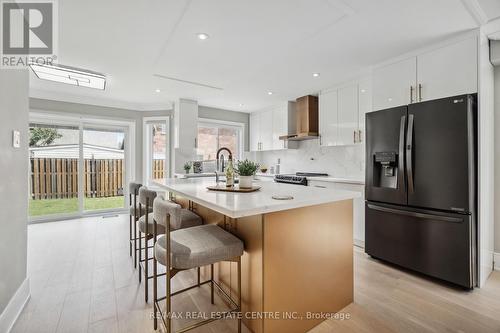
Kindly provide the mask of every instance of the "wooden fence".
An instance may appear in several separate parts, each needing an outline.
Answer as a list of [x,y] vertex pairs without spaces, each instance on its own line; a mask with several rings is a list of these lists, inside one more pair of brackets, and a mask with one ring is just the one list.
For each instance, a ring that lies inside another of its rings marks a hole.
[[[78,198],[78,159],[40,158],[30,158],[30,164],[31,168],[30,183],[31,199],[47,199]],[[84,168],[83,184],[84,196],[88,198],[120,196],[124,194],[124,165],[122,159],[85,159],[83,164]],[[155,160],[153,164],[153,174],[154,178],[164,178],[164,160]]]

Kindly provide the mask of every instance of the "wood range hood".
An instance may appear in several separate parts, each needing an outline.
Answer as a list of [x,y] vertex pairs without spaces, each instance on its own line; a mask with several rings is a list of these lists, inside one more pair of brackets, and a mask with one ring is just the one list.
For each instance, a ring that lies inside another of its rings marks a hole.
[[319,135],[318,130],[319,115],[318,114],[318,96],[307,95],[296,99],[295,112],[296,129],[295,133],[284,135],[279,137],[280,140],[295,141],[299,141],[313,139],[318,139]]

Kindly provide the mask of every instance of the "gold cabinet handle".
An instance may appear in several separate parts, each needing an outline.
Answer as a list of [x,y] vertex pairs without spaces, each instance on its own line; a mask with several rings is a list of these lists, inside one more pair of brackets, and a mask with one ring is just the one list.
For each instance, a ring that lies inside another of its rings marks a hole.
[[414,101],[414,100],[413,96],[414,88],[411,84],[410,86],[410,103],[413,103]]
[[360,144],[363,140],[362,139],[362,131],[360,130],[358,130],[358,141]]
[[355,144],[357,142],[356,135],[356,130],[354,130],[353,133],[353,140]]
[[422,84],[420,84],[418,85],[418,89],[419,101],[421,102],[423,100],[422,93]]

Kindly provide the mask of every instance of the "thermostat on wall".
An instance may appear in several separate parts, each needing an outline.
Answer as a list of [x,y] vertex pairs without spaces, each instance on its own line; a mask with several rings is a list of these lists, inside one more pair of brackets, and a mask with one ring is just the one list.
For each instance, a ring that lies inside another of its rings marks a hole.
[[21,138],[20,131],[16,130],[14,130],[13,133],[13,147],[16,148],[20,148],[20,142]]

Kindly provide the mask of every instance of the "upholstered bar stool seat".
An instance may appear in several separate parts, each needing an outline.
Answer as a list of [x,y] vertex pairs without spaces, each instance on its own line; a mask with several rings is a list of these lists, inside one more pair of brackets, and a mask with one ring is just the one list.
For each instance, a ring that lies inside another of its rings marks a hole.
[[[243,254],[244,248],[242,241],[230,233],[215,225],[204,225],[195,227],[173,231],[170,233],[171,243],[171,267],[177,269],[188,269],[210,265],[217,262],[224,261],[239,257]],[[155,254],[157,261],[166,266],[166,236],[161,236],[155,244]]]
[[[173,210],[174,209],[178,208],[177,210],[180,217],[179,219],[172,219],[171,227],[173,231],[174,230],[188,228],[196,226],[199,226],[203,224],[202,218],[195,213],[187,209],[182,209],[177,203],[169,202]],[[140,231],[149,235],[153,235],[153,231],[154,217],[153,213],[149,213],[147,221],[147,229],[146,226],[146,219],[145,215],[139,218],[139,227]],[[157,234],[165,234],[165,227],[161,224],[157,224]]]

